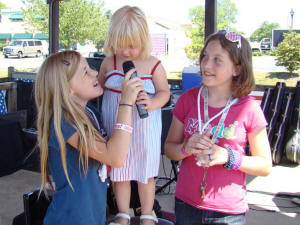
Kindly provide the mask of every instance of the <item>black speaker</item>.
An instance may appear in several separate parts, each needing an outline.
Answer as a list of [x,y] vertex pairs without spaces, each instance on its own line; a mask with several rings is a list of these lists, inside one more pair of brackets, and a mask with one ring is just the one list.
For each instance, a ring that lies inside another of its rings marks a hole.
[[86,58],[88,64],[90,68],[94,69],[99,72],[102,61],[103,61],[104,57],[98,57],[100,58],[96,57],[98,58]]
[[[90,68],[91,68],[99,72],[101,66],[102,60],[103,62],[104,57],[101,57],[97,58],[86,58],[88,64]],[[102,97],[102,96],[99,97],[94,99],[89,102],[93,104],[93,106],[94,106],[100,111],[101,111]]]
[[168,107],[166,107],[162,108],[162,125],[161,142],[161,154],[164,154],[164,146],[168,133],[172,120],[172,111],[174,107],[172,106]]

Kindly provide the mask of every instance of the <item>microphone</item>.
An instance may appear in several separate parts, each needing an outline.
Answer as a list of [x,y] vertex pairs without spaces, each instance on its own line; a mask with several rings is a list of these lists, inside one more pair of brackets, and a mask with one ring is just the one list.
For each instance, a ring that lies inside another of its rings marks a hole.
[[[139,105],[136,104],[137,110],[139,115],[141,119],[143,119],[147,117],[148,117],[148,111],[144,109],[141,108],[145,106],[145,104]],[[123,64],[123,68],[124,74],[128,72],[131,69],[135,68],[135,67],[132,61],[125,61]],[[131,75],[130,79],[136,77],[137,75],[137,73],[135,72]]]

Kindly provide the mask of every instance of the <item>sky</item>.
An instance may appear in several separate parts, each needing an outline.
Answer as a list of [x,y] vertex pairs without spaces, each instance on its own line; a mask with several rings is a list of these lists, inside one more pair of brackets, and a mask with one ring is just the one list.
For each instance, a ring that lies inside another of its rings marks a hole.
[[[292,8],[294,12],[293,23],[294,29],[300,29],[300,0],[231,0],[236,6],[239,12],[236,18],[238,22],[233,26],[240,31],[244,32],[246,37],[248,37],[265,21],[270,23],[275,22],[279,24],[281,29],[287,29],[291,24],[291,17],[290,12]],[[113,12],[124,5],[138,6],[144,11],[147,16],[153,16],[178,23],[189,23],[188,13],[189,15],[189,9],[199,5],[204,5],[206,0],[104,0],[105,8],[110,10]],[[22,0],[0,0],[8,6],[16,9]]]
[[[248,37],[265,21],[278,23],[281,29],[289,28],[291,24],[291,17],[290,12],[293,7],[294,13],[293,25],[294,29],[300,29],[300,0],[231,0],[236,6],[239,12],[236,18],[238,22],[233,26],[237,29],[244,32],[246,37]],[[127,4],[133,6],[138,6],[149,16],[156,16],[161,18],[168,19],[175,22],[184,23],[188,22],[189,9],[199,5],[205,5],[205,0],[105,0],[105,7],[113,12],[120,7]]]

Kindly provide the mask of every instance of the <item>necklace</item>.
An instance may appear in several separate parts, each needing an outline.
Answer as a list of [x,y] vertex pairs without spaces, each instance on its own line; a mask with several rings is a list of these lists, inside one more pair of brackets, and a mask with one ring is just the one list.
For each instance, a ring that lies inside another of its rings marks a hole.
[[[211,118],[209,120],[208,109],[208,89],[207,87],[202,85],[199,90],[197,98],[198,116],[198,130],[199,134],[202,134],[205,130],[209,124],[209,123],[222,114],[222,115],[216,128],[212,138],[212,143],[215,143],[220,130],[226,118],[231,105],[235,104],[238,100],[239,99],[232,99],[232,96],[230,96],[227,102],[225,107],[218,113]],[[205,167],[203,177],[200,185],[201,197],[202,198],[206,197],[205,196],[205,190],[207,185],[206,178],[208,167]],[[204,89],[204,124],[202,128],[201,109],[200,98],[203,87]],[[197,161],[197,166],[202,166],[201,162]]]

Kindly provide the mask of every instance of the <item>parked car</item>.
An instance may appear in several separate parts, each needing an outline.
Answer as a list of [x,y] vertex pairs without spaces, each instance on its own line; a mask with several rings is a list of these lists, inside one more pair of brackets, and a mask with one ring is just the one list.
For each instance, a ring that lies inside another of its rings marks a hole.
[[21,58],[27,56],[34,56],[38,57],[42,56],[45,48],[41,40],[36,40],[32,39],[20,40],[14,40],[9,43],[8,46],[4,47],[3,49],[3,53],[5,58],[8,58],[8,56],[16,56],[19,58]]
[[252,42],[249,42],[252,50],[252,52],[260,52],[261,51],[260,47],[260,43],[256,41]]
[[272,48],[272,42],[271,38],[263,38],[260,43],[260,47],[261,51],[271,50]]
[[104,58],[105,56],[104,52],[89,52],[89,53],[88,57],[91,58]]

